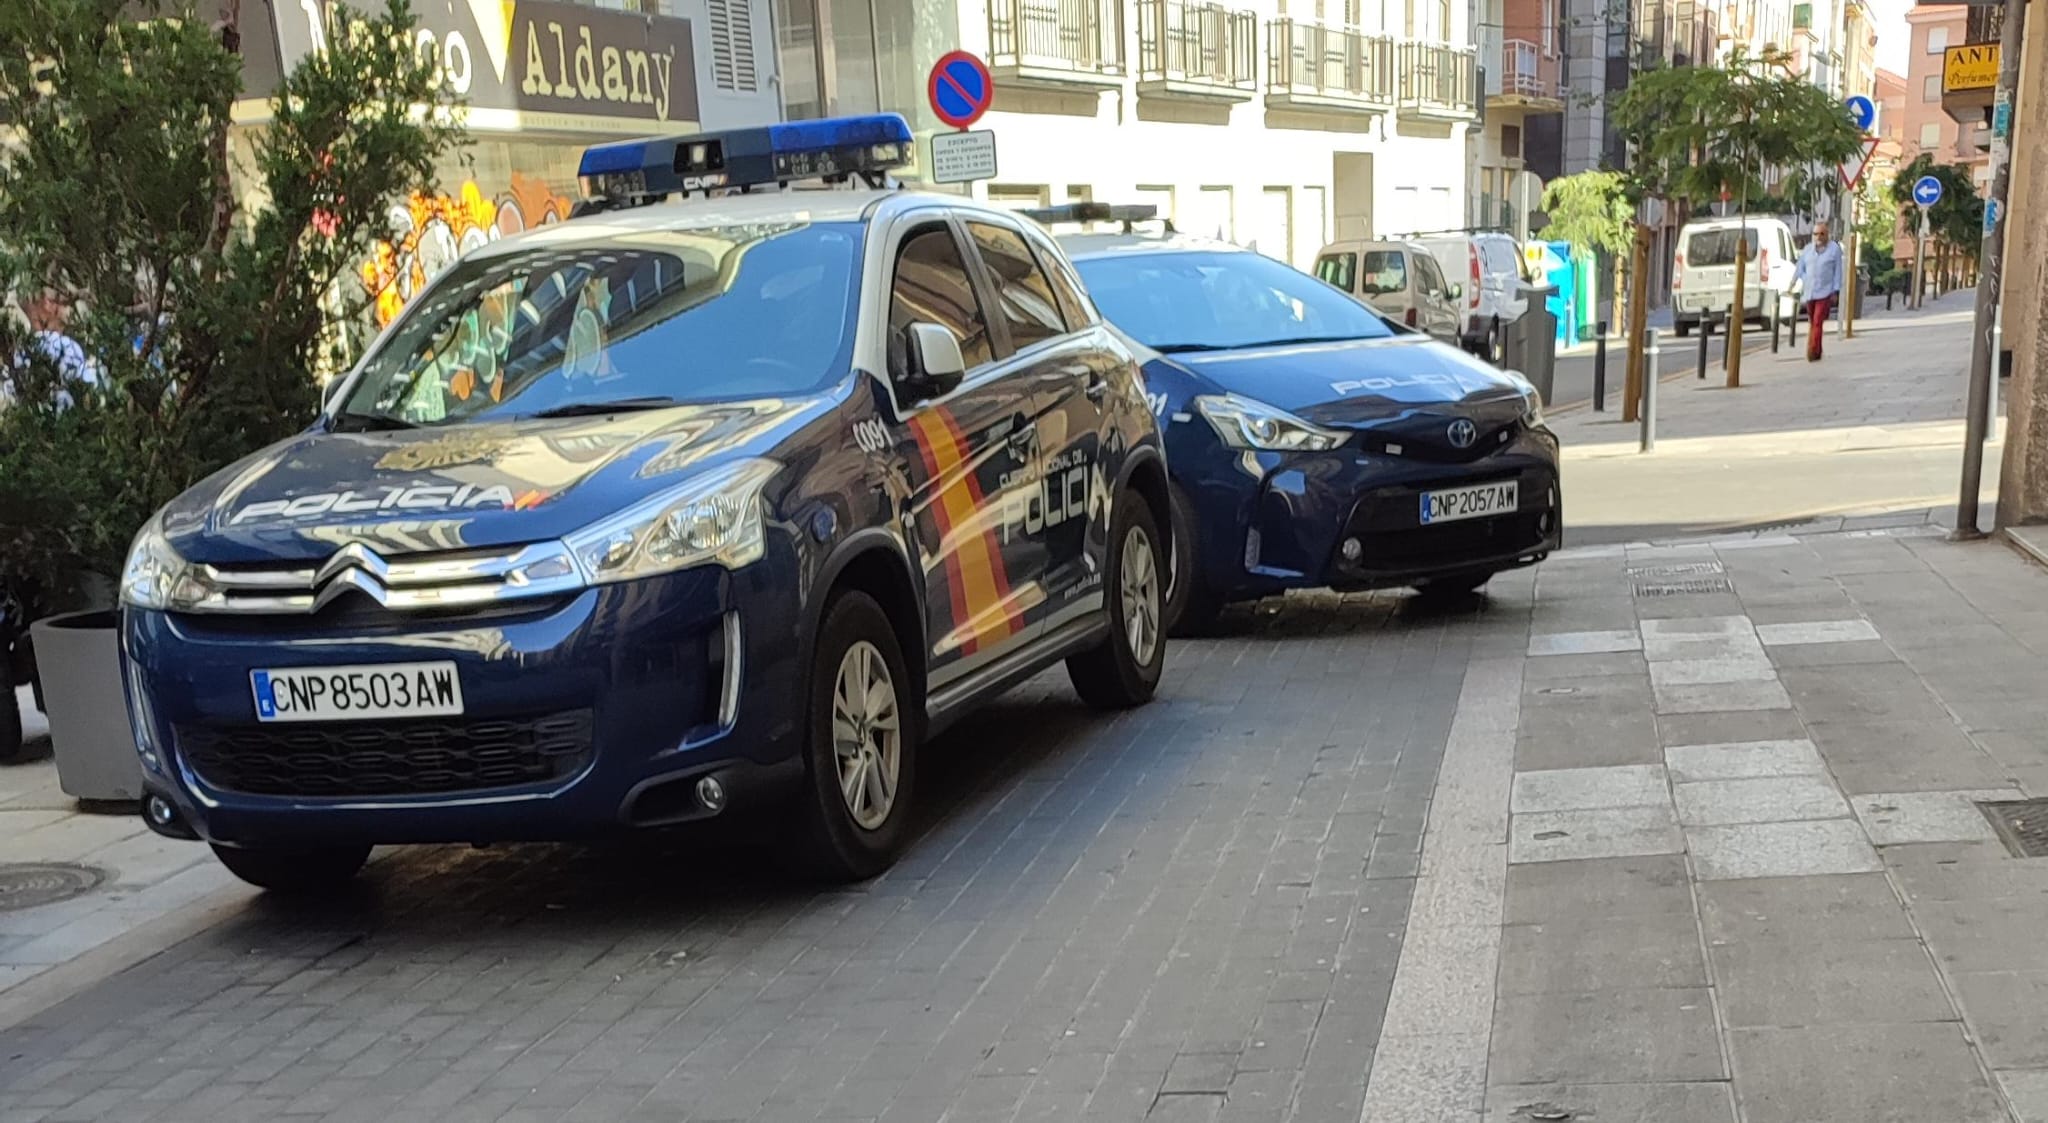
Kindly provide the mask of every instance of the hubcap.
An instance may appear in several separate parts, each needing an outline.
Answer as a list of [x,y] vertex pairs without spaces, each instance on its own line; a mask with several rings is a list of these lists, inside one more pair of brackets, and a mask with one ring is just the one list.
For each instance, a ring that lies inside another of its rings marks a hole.
[[1139,664],[1146,665],[1152,661],[1159,639],[1160,604],[1159,571],[1154,550],[1147,534],[1137,526],[1128,530],[1122,551],[1120,581],[1120,600],[1129,651]]
[[851,646],[842,658],[833,693],[832,741],[839,772],[839,785],[846,808],[856,824],[865,830],[876,830],[888,820],[898,790],[901,755],[900,721],[896,693],[886,659],[873,644],[862,639]]

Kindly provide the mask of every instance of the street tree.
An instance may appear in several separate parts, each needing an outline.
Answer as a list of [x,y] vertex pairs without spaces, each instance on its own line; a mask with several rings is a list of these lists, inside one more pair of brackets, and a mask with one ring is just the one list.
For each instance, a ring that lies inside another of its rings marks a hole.
[[[1794,70],[1791,55],[1771,48],[1755,55],[1738,48],[1723,65],[1664,69],[1637,76],[1613,104],[1613,120],[1632,151],[1628,174],[1635,194],[1699,210],[1725,198],[1745,217],[1766,200],[1805,211],[1834,184],[1836,166],[1858,151],[1862,135],[1839,101]],[[1729,385],[1739,385],[1741,315],[1729,318]],[[1735,302],[1742,307],[1747,240],[1739,237]],[[1632,316],[1632,340],[1640,340],[1641,308]],[[1638,239],[1639,254],[1647,251],[1647,232]]]
[[1934,243],[1973,261],[1980,243],[1984,210],[1984,202],[1968,169],[1961,165],[1935,161],[1930,154],[1924,152],[1899,170],[1890,187],[1890,196],[1894,211],[1904,210],[1911,230],[1918,236],[1920,214],[1912,195],[1914,184],[1930,174],[1943,184],[1942,200],[1927,210],[1927,227]]
[[317,374],[351,358],[335,352],[334,319],[362,314],[356,269],[385,231],[390,202],[433,180],[436,164],[461,145],[456,106],[435,61],[414,50],[414,18],[403,0],[368,15],[333,5],[323,49],[295,65],[271,100],[271,121],[253,135],[243,168],[230,163],[230,112],[241,93],[240,32],[233,16],[215,26],[199,18],[191,0],[7,0],[0,4],[0,97],[12,143],[0,144],[0,292],[32,313],[0,319],[0,582],[62,604],[81,574],[118,575],[129,541],[152,511],[215,469],[306,426],[319,404]]
[[1613,294],[1618,321],[1622,306],[1621,297],[1622,262],[1633,242],[1634,210],[1629,201],[1626,181],[1620,173],[1602,169],[1594,169],[1555,179],[1544,190],[1542,205],[1549,220],[1538,236],[1545,240],[1566,242],[1581,254],[1602,256],[1612,264]]

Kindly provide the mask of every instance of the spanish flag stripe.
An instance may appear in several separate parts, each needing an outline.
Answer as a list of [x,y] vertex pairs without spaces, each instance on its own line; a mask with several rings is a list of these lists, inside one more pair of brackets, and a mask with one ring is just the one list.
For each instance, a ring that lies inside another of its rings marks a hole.
[[[1001,619],[992,621],[982,633],[982,639],[1002,639],[1021,631],[1023,627],[1021,612],[1014,601],[993,519],[983,521],[982,543],[996,590],[997,604],[1003,611]],[[969,472],[966,477],[977,509],[983,508],[986,502],[975,473]],[[948,413],[943,419],[960,448],[965,449],[966,441],[955,420]]]
[[[952,531],[948,510],[944,502],[934,502],[932,506],[938,525],[941,555],[945,559],[946,577],[953,618],[956,628],[968,618],[965,582],[957,553],[947,547]],[[930,424],[934,414],[928,411],[911,419],[917,445],[930,479],[936,483],[942,481],[945,468]],[[975,646],[970,638],[964,649],[965,653],[972,654]]]
[[974,498],[973,466],[966,457],[966,447],[947,417],[936,417],[929,433],[948,482],[939,499],[945,514],[948,542],[956,557],[965,588],[967,612],[960,622],[969,628],[974,640],[973,649],[1009,635],[1007,618],[1002,611],[987,534],[975,526],[990,512]]

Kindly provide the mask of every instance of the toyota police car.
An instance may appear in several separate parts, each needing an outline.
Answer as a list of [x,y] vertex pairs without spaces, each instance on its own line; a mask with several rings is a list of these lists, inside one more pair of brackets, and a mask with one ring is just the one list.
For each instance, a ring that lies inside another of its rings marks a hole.
[[1125,231],[1060,237],[1105,316],[1142,346],[1146,382],[1162,421],[1172,472],[1171,524],[1176,545],[1169,618],[1197,628],[1227,603],[1300,587],[1371,588],[1407,585],[1427,594],[1468,593],[1502,570],[1536,563],[1560,546],[1562,531],[1557,439],[1544,423],[1536,391],[1525,379],[1388,321],[1352,297],[1285,264],[1227,243],[1137,228],[1155,209],[1076,204],[1029,213],[1046,222],[1122,220]]
[[[807,851],[825,874],[856,879],[882,870],[903,841],[924,738],[980,701],[1061,659],[1087,702],[1121,708],[1150,698],[1163,661],[1165,463],[1131,350],[1101,322],[1064,257],[1037,227],[962,198],[879,189],[913,142],[901,117],[881,115],[607,145],[586,152],[579,217],[476,250],[439,277],[377,341],[306,432],[224,469],[167,506],[136,540],[122,581],[124,674],[148,791],[143,814],[160,833],[204,839],[242,879],[283,890],[349,878],[376,843],[560,839],[793,805]],[[694,189],[725,189],[718,197],[645,206]],[[809,177],[842,189],[791,189]]]

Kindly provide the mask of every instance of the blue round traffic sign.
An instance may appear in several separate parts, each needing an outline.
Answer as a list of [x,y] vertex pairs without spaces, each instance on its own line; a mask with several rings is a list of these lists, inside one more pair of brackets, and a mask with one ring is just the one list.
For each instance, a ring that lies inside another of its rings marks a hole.
[[1932,174],[1920,177],[1913,185],[1912,196],[1915,202],[1923,208],[1930,207],[1940,202],[1944,192],[1942,182]]
[[977,56],[965,51],[953,51],[941,57],[933,67],[928,78],[928,99],[935,113],[942,122],[956,128],[966,128],[979,119],[988,109],[993,96],[993,83],[986,65]]
[[1876,106],[1870,97],[1862,95],[1852,95],[1845,100],[1846,107],[1852,120],[1860,131],[1869,131],[1876,121]]

